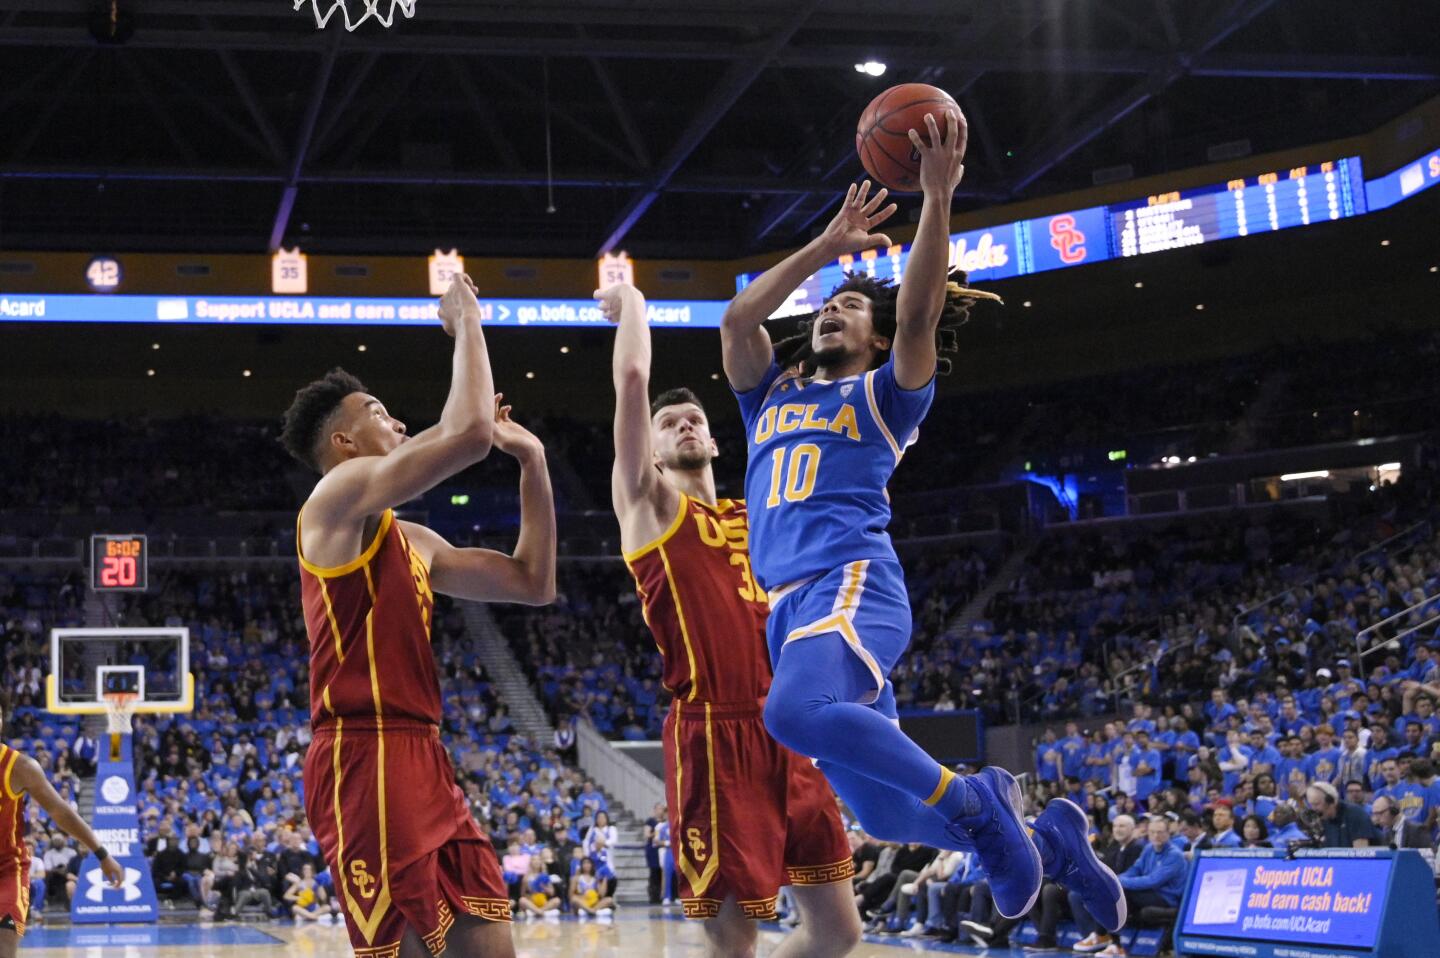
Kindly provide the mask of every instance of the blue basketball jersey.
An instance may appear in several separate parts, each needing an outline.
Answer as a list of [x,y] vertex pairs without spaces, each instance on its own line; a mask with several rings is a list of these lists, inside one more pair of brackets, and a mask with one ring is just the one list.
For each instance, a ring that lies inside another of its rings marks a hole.
[[867,559],[895,559],[894,550],[886,529],[892,515],[885,486],[934,398],[934,380],[918,390],[904,390],[895,382],[893,359],[878,369],[835,382],[804,378],[773,363],[757,387],[736,395],[746,427],[749,456],[745,488],[749,511],[752,569],[761,587],[773,589],[823,574],[844,563]]

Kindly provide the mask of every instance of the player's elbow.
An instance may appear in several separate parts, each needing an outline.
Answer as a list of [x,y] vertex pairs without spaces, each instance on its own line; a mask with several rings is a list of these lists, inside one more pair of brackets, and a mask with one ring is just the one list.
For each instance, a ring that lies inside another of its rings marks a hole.
[[550,604],[556,600],[557,592],[553,566],[542,569],[531,569],[522,567],[522,581],[515,600],[520,604],[535,606],[542,606]]
[[722,314],[720,327],[723,334],[748,333],[761,323],[763,319],[757,321],[751,310],[732,301]]
[[532,585],[525,600],[525,604],[536,606],[544,606],[553,603],[557,597],[557,591],[553,579]]
[[616,364],[613,373],[613,379],[617,392],[627,389],[639,388],[643,389],[648,387],[649,371],[645,365],[637,362],[625,361]]
[[492,448],[494,429],[493,420],[477,417],[456,425],[447,431],[447,440],[458,455],[468,463],[479,462],[488,456]]

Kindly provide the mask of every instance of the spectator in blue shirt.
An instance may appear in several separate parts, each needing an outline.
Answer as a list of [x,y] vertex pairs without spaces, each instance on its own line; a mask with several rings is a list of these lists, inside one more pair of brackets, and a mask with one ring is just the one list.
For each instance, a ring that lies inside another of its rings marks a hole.
[[1374,792],[1374,798],[1387,797],[1399,807],[1402,813],[1411,823],[1422,824],[1426,813],[1426,789],[1403,779],[1397,760],[1392,758],[1381,763],[1381,773],[1385,784]]
[[[1129,914],[1138,916],[1142,908],[1155,906],[1171,908],[1178,907],[1185,886],[1187,867],[1184,854],[1172,844],[1168,824],[1162,816],[1153,816],[1147,820],[1147,835],[1149,843],[1133,866],[1118,876],[1125,893]],[[1126,954],[1118,942],[1111,944],[1108,936],[1097,935],[1076,944],[1075,950],[1094,951],[1097,945],[1109,945],[1104,954],[1122,956]]]
[[1282,759],[1280,752],[1267,742],[1263,729],[1255,728],[1249,732],[1249,746],[1251,750],[1249,770],[1253,773],[1274,772]]
[[1273,827],[1270,832],[1269,839],[1275,849],[1286,850],[1293,842],[1305,840],[1309,836],[1297,825],[1297,812],[1293,807],[1287,804],[1276,806],[1272,818]]
[[1219,688],[1212,690],[1210,702],[1205,705],[1204,710],[1211,729],[1221,728],[1225,727],[1229,716],[1237,714],[1236,708],[1228,702],[1225,691]]
[[1210,848],[1227,848],[1238,847],[1243,843],[1240,837],[1234,830],[1234,813],[1229,801],[1221,799],[1214,807],[1212,811],[1213,832],[1208,845],[1203,846]]
[[1065,727],[1065,737],[1059,741],[1063,757],[1062,762],[1064,778],[1082,778],[1087,744],[1084,736],[1080,734],[1078,726],[1075,722],[1068,722]]
[[1064,753],[1057,741],[1057,737],[1053,728],[1046,728],[1042,740],[1036,747],[1036,767],[1040,781],[1060,781],[1063,771]]
[[1309,779],[1334,783],[1338,774],[1340,755],[1340,749],[1334,745],[1334,730],[1329,724],[1323,723],[1315,727],[1314,734],[1318,748],[1307,759],[1307,771]]
[[1143,802],[1153,793],[1161,787],[1161,770],[1162,762],[1161,753],[1152,746],[1150,739],[1150,734],[1141,728],[1136,734],[1135,766],[1134,771],[1136,782],[1135,798]]

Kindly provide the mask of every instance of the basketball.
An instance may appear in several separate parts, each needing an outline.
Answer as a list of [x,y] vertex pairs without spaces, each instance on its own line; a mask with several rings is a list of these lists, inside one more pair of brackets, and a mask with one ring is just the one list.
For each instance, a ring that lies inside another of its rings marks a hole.
[[856,137],[856,148],[863,166],[872,178],[893,191],[914,192],[919,190],[920,159],[908,136],[909,129],[916,129],[928,144],[929,138],[924,116],[932,113],[943,132],[945,112],[961,113],[958,104],[948,93],[934,86],[921,83],[907,83],[889,88],[873,99],[860,116]]

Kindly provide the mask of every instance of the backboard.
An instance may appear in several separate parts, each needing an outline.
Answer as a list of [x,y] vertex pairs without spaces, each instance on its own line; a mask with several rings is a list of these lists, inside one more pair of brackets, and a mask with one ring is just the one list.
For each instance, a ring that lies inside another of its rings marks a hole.
[[194,681],[189,669],[189,628],[120,628],[59,628],[51,630],[50,669],[46,679],[47,711],[58,714],[106,714],[105,694],[124,693],[136,695],[134,711],[141,714],[190,712],[194,707]]

